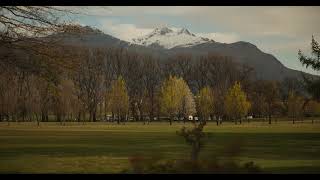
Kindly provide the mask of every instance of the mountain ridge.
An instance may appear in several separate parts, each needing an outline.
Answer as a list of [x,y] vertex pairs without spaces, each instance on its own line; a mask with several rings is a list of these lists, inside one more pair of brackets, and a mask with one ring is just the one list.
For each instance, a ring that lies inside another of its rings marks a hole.
[[[282,80],[287,77],[301,78],[301,74],[306,74],[309,76],[319,77],[319,76],[289,68],[282,64],[276,57],[271,54],[266,53],[262,51],[255,45],[249,42],[244,41],[240,41],[232,43],[223,43],[212,41],[202,43],[189,46],[178,46],[168,49],[162,47],[157,44],[151,44],[149,47],[128,42],[96,30],[91,31],[87,29],[89,33],[77,34],[57,34],[52,36],[53,39],[56,36],[61,36],[63,40],[63,43],[69,44],[74,46],[101,47],[105,48],[110,47],[123,48],[137,52],[146,53],[159,57],[161,59],[167,59],[171,56],[181,53],[186,53],[194,55],[192,56],[203,55],[207,55],[208,53],[212,53],[231,57],[233,61],[237,62],[241,64],[245,64],[255,69],[257,79],[274,80]],[[180,29],[180,33],[192,34],[186,29]],[[167,34],[171,32],[163,32]]]
[[155,28],[152,32],[140,37],[132,39],[132,43],[134,43],[138,45],[142,45],[147,47],[150,46],[156,46],[161,47],[166,49],[170,49],[176,47],[186,47],[204,43],[209,42],[214,42],[214,41],[208,38],[197,36],[189,31],[188,29],[184,28],[180,28],[176,30],[171,29],[165,26],[163,27]]

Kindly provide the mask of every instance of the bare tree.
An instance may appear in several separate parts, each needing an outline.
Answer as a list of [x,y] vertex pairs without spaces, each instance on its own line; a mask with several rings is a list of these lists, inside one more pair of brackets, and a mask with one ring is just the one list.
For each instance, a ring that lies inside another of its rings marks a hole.
[[129,97],[127,91],[125,80],[120,76],[118,79],[113,81],[112,83],[112,87],[110,93],[110,108],[113,113],[117,115],[117,122],[119,125],[121,120],[122,122],[126,116],[127,116],[129,107]]
[[192,80],[192,72],[193,62],[192,55],[190,54],[183,53],[179,53],[175,55],[174,55],[168,59],[165,65],[166,78],[167,77],[170,75],[181,77],[186,81],[189,86],[191,86]]
[[145,100],[146,110],[148,113],[150,120],[153,120],[155,115],[155,111],[157,107],[157,94],[159,91],[161,79],[161,71],[158,59],[155,59],[150,56],[146,55],[143,59],[143,68],[142,66],[143,72],[143,77],[142,77],[144,89],[145,89]]
[[0,74],[0,101],[1,109],[0,111],[2,118],[7,120],[9,126],[10,118],[11,117],[13,121],[15,118],[15,114],[17,113],[17,109],[18,99],[17,100],[18,95],[17,82],[17,78],[15,74],[14,69],[8,69],[5,71],[1,71]]
[[23,68],[26,62],[18,60],[13,52],[15,50],[29,54],[45,55],[49,58],[43,59],[47,63],[63,65],[71,64],[61,59],[57,62],[57,57],[64,57],[67,53],[51,53],[54,52],[61,51],[61,39],[56,36],[54,38],[50,38],[50,36],[58,33],[70,31],[70,29],[80,32],[80,26],[70,26],[72,21],[66,17],[70,14],[74,14],[79,12],[60,7],[44,6],[0,6],[0,49],[7,53],[1,53],[2,60],[1,63],[4,64],[14,65]]
[[268,116],[269,122],[270,125],[271,123],[271,119],[272,117],[278,109],[279,108],[278,104],[279,100],[279,87],[277,82],[271,81],[259,81],[255,83],[260,83],[259,86],[261,86],[260,89],[263,94],[264,98],[265,96],[266,108],[266,112]]
[[78,89],[79,87],[79,97],[85,106],[89,113],[89,120],[95,122],[97,119],[96,114],[97,116],[97,108],[98,104],[102,99],[104,90],[103,81],[103,73],[102,69],[103,67],[104,51],[100,49],[85,49],[87,48],[81,50],[80,57],[79,59],[81,63],[78,71],[74,77],[74,82]]
[[127,86],[130,103],[130,108],[132,113],[136,120],[138,120],[142,121],[144,117],[143,116],[143,109],[142,107],[144,91],[143,84],[143,70],[142,59],[145,57],[142,55],[140,55],[134,52],[130,52],[126,51],[124,58],[125,67],[124,74],[123,79],[124,77]]

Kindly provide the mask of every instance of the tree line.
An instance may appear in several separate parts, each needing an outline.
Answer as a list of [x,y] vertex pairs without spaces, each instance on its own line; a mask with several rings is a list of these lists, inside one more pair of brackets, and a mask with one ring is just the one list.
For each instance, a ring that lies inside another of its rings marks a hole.
[[39,122],[55,121],[59,122],[72,121],[82,122],[87,121],[115,121],[119,123],[130,121],[140,121],[145,123],[166,118],[171,124],[173,120],[187,121],[190,115],[195,116],[202,120],[216,119],[218,126],[222,119],[241,123],[249,115],[256,117],[268,118],[270,124],[272,116],[289,116],[295,119],[306,115],[315,116],[319,113],[319,102],[310,99],[305,103],[307,98],[302,90],[301,82],[297,79],[286,79],[282,82],[263,80],[256,80],[254,70],[248,66],[238,64],[229,57],[209,53],[205,55],[195,56],[185,53],[177,54],[166,59],[161,59],[149,54],[140,53],[122,48],[96,48],[74,47],[70,50],[61,49],[60,53],[72,52],[72,60],[74,68],[70,69],[63,67],[40,64],[45,56],[37,54],[30,54],[24,59],[24,63],[32,67],[31,69],[1,64],[0,81],[0,120],[9,122],[14,121],[35,121]]

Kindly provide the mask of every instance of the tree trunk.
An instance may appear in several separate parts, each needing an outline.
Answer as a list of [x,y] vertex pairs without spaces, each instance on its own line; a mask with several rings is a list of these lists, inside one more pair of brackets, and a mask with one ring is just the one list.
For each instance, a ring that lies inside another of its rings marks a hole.
[[10,118],[8,114],[7,116],[7,124],[9,127],[10,123]]
[[84,112],[86,111],[82,112],[82,120],[83,126],[85,124],[86,116],[86,112]]
[[155,107],[153,106],[155,106],[154,101],[154,95],[153,90],[152,88],[151,99],[151,108],[150,117],[150,121],[153,121],[154,119],[154,111]]
[[194,142],[192,145],[191,158],[192,161],[197,161],[198,159],[198,158],[200,147],[198,142]]
[[12,122],[16,121],[15,120],[15,118],[13,112],[11,116]]
[[150,115],[150,121],[153,121],[154,119],[154,115],[153,110],[151,111],[149,117]]
[[[22,121],[25,122],[25,113],[23,111],[22,116]],[[19,121],[18,118],[17,121]]]
[[135,111],[134,109],[130,110],[132,111],[132,115],[134,119],[135,122],[138,122],[139,121],[139,117]]
[[107,118],[107,96],[105,93],[104,104],[104,117],[106,121]]
[[45,121],[45,116],[44,112],[41,112],[41,118],[44,123]]
[[169,121],[170,125],[172,125],[172,121],[173,117],[174,116],[170,115],[170,120]]
[[57,113],[56,118],[57,123],[58,122],[61,122],[60,114],[59,116]]
[[[158,110],[157,110],[157,117],[159,122],[160,121],[160,110],[159,110],[160,108],[158,108]],[[159,107],[159,106],[158,106]]]
[[[140,104],[139,102],[137,105],[137,108],[139,112],[140,120],[144,121],[144,125],[145,124],[145,120],[146,120],[143,115],[142,106],[141,102]],[[150,117],[149,116],[149,118],[150,118]]]
[[[219,126],[219,117],[218,119],[216,115],[216,125]],[[211,116],[211,120],[213,120],[213,116]]]
[[135,104],[133,103],[131,103],[131,109],[130,107],[132,114],[132,115],[134,119],[135,122],[138,122],[139,120],[139,116],[136,111]]
[[92,118],[93,122],[96,122],[96,109],[94,109],[92,113]]
[[139,114],[135,111],[134,112],[135,121],[137,122],[141,121]]
[[39,119],[37,113],[33,114],[35,115],[35,118],[37,122],[37,126],[39,126]]
[[78,123],[80,123],[81,117],[81,112],[79,110],[77,119]]
[[102,111],[103,106],[102,108],[102,103],[100,102],[99,112],[99,116],[100,122],[103,118]]
[[269,114],[269,124],[271,124],[271,114]]
[[89,110],[89,122],[93,121],[92,120],[92,110]]
[[293,124],[295,124],[295,117],[293,117],[292,120],[293,120]]

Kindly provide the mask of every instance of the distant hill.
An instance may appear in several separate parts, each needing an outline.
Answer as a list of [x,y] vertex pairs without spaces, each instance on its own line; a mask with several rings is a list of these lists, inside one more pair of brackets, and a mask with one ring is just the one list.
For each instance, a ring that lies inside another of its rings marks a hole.
[[[106,34],[98,30],[88,27],[84,27],[86,32],[80,35],[69,33],[64,33],[52,35],[51,38],[61,38],[63,43],[77,46],[96,47],[119,47],[138,52],[147,53],[160,57],[160,59],[164,59],[178,53],[186,53],[194,55],[201,55],[209,53],[216,53],[220,55],[229,56],[236,62],[248,65],[254,68],[258,79],[273,80],[282,80],[287,77],[294,77],[301,78],[301,73],[308,74],[303,72],[287,68],[277,59],[273,55],[262,52],[258,47],[248,42],[241,41],[229,44],[216,42],[213,40],[196,37],[186,29],[182,29],[173,33],[170,29],[165,29],[166,31],[155,29],[153,35],[158,37],[152,39],[156,42],[145,42],[151,39],[150,38],[143,37],[133,40],[136,42],[127,42]],[[171,42],[166,44],[164,41],[170,39],[166,37],[160,41],[158,39],[163,35],[165,37],[166,33],[170,33],[170,36],[184,37],[189,36],[194,38],[188,38],[179,42]]]

